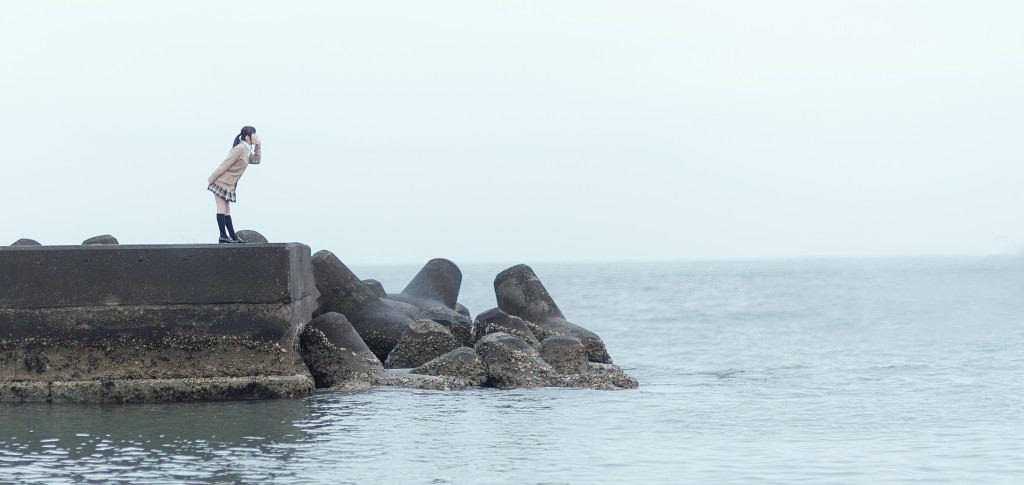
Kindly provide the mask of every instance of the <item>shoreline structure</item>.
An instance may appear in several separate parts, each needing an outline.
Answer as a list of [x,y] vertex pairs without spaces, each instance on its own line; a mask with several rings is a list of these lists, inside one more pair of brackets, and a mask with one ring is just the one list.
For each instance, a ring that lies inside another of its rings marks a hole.
[[400,294],[387,294],[376,280],[359,280],[328,250],[311,255],[309,247],[298,243],[229,245],[121,245],[111,242],[78,246],[41,246],[22,239],[14,246],[0,247],[0,402],[134,402],[240,400],[308,396],[317,388],[366,389],[378,386],[400,386],[433,389],[462,389],[471,385],[504,388],[552,386],[616,389],[637,387],[637,381],[614,366],[598,336],[565,320],[530,268],[520,265],[502,272],[494,282],[499,306],[473,318],[457,300],[462,274],[452,262],[438,258],[429,262]]

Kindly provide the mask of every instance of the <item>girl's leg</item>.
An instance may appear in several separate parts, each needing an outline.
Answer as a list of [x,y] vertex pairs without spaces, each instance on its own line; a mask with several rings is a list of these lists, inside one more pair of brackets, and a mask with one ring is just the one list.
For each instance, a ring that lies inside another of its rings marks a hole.
[[217,209],[217,220],[220,233],[221,242],[227,242],[224,240],[229,239],[225,231],[226,225],[226,213],[228,209],[228,203],[223,199],[215,194],[214,193]]
[[226,214],[224,217],[225,221],[225,225],[227,229],[229,237],[236,242],[242,242],[236,235],[233,226],[232,218],[230,214]]
[[224,200],[225,208],[225,225],[228,233],[228,237],[236,242],[241,242],[237,237],[234,230],[233,225],[232,219],[230,213],[230,202]]
[[222,198],[214,194],[215,199],[217,208],[217,213],[220,214],[225,214],[223,215],[229,214],[228,202]]

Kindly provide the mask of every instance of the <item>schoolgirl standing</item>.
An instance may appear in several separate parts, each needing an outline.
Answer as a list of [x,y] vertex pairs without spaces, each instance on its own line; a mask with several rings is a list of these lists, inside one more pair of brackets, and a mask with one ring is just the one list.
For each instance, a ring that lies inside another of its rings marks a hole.
[[256,131],[253,126],[244,126],[234,139],[233,146],[226,158],[209,177],[208,190],[214,193],[217,209],[217,220],[220,232],[219,243],[246,243],[242,239],[237,237],[234,231],[230,213],[230,203],[236,202],[236,189],[238,181],[249,164],[259,164],[261,160],[261,150],[259,137],[255,135]]

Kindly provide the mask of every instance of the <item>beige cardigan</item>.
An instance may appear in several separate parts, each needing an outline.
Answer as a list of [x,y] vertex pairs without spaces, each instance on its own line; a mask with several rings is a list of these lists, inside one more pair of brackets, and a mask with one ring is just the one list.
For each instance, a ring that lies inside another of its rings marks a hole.
[[259,164],[261,160],[261,149],[260,144],[255,144],[253,153],[249,154],[246,144],[242,142],[232,148],[229,152],[226,158],[211,175],[207,181],[211,184],[215,184],[225,189],[234,191],[241,176],[249,164]]

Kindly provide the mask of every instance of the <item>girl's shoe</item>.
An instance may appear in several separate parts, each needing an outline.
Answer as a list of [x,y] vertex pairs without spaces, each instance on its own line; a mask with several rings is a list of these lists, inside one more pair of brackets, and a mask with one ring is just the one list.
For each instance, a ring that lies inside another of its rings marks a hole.
[[229,243],[233,243],[236,242],[236,241],[228,237],[223,237],[223,236],[219,238],[219,244]]
[[241,243],[243,244],[248,242],[244,240],[236,235],[233,241],[232,242],[237,243]]

